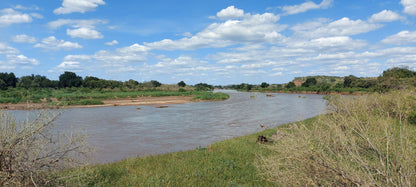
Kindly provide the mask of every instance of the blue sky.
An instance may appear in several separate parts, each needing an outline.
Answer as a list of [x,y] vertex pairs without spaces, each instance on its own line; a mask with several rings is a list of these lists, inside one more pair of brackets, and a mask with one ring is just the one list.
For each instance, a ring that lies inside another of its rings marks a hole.
[[287,83],[295,77],[315,75],[322,75],[372,77],[377,76],[389,67],[404,66],[416,71],[416,0],[352,0],[348,1],[334,0],[267,0],[245,1],[229,0],[194,1],[186,0],[179,1],[159,0],[146,1],[126,0],[121,1],[109,0],[44,0],[40,1],[26,0],[0,0],[0,72],[14,72],[18,77],[33,74],[39,74],[55,80],[65,71],[71,71],[83,76],[95,76],[100,78],[124,81],[130,79],[141,81],[157,80],[163,83],[174,84],[182,80],[189,84],[194,84],[202,82],[217,85],[237,84],[242,83],[258,84],[262,82],[275,83]]

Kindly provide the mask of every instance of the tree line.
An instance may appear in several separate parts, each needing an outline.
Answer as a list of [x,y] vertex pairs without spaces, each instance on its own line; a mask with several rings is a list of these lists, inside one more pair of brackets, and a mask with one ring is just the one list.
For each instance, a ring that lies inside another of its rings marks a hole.
[[298,78],[285,84],[270,84],[263,82],[259,85],[255,85],[244,83],[236,85],[223,86],[226,88],[249,91],[311,91],[323,93],[328,92],[340,92],[371,91],[385,92],[391,89],[405,89],[411,87],[416,87],[416,72],[411,70],[406,67],[394,67],[384,71],[380,76],[372,78],[364,77],[358,77],[351,75],[343,77],[318,76],[314,76]]
[[[17,78],[13,72],[9,73],[4,72],[0,74],[0,90],[6,90],[9,88],[23,88],[27,89],[38,88],[74,88],[81,87],[95,89],[102,89],[107,88],[112,89],[117,88],[140,89],[150,89],[159,87],[163,84],[158,81],[153,80],[146,82],[141,83],[137,81],[132,79],[125,81],[107,80],[92,76],[87,76],[83,78],[75,73],[67,71],[59,76],[59,80],[49,80],[46,76],[38,75],[34,75],[34,74]],[[214,89],[214,86],[204,83],[200,83],[193,86],[199,91],[209,91]],[[188,85],[183,81],[181,81],[176,84],[182,89]]]

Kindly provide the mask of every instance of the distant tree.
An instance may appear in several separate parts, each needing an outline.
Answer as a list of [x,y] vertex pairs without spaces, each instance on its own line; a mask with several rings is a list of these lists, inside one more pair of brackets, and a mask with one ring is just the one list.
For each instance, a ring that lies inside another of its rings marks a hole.
[[329,90],[331,87],[332,86],[328,83],[323,83],[319,85],[318,90],[320,92],[325,92],[329,91]]
[[25,89],[32,88],[45,88],[52,87],[50,88],[56,87],[56,85],[53,81],[49,80],[46,76],[36,75],[33,74],[28,76],[23,76],[20,78],[18,80],[17,86],[20,87],[27,88]]
[[384,77],[399,78],[405,78],[416,77],[416,72],[414,72],[408,69],[408,67],[394,67],[382,72],[382,77]]
[[185,87],[186,85],[187,84],[183,81],[181,81],[176,84],[180,87]]
[[368,88],[375,86],[377,84],[377,80],[375,79],[369,79],[360,78],[356,79],[352,84],[351,87]]
[[162,84],[159,82],[155,80],[151,80],[150,82],[151,82],[153,87],[160,87]]
[[83,82],[83,87],[92,88],[105,88],[106,86],[104,82],[105,82],[105,81],[96,77],[91,76],[87,76],[87,78],[86,76]]
[[304,83],[303,82],[301,86],[304,87],[308,87],[313,86],[317,84],[317,82],[316,78],[312,77],[309,78],[308,77]]
[[197,84],[194,86],[197,91],[211,91],[215,88],[213,86],[205,83],[201,83]]
[[407,88],[416,86],[416,82],[415,80],[416,76],[416,72],[410,70],[406,67],[395,67],[387,70],[383,72],[383,74],[377,78],[377,84],[374,89],[380,92],[385,92],[391,89],[405,89]]
[[14,74],[15,73],[0,73],[0,81],[1,79],[0,89],[5,90],[9,87],[16,87],[17,79]]
[[295,82],[290,82],[284,86],[286,87],[284,88],[288,89],[296,87],[297,86],[293,83]]
[[263,88],[265,88],[269,87],[269,84],[265,82],[262,82],[260,86]]
[[82,85],[82,81],[83,81],[82,77],[75,75],[77,74],[73,72],[69,72],[67,71],[65,72],[59,76],[59,83],[60,87],[64,87],[62,88],[69,87],[80,87]]
[[353,82],[357,80],[358,78],[352,75],[350,75],[345,77],[344,78],[344,87],[351,87],[353,86]]
[[253,85],[249,84],[248,85],[247,83],[246,88],[249,92],[253,87]]
[[7,86],[6,82],[4,80],[0,79],[0,89],[3,90],[7,90],[8,87]]
[[130,79],[124,83],[125,86],[131,89],[134,88],[138,87],[139,84],[140,83],[132,79]]

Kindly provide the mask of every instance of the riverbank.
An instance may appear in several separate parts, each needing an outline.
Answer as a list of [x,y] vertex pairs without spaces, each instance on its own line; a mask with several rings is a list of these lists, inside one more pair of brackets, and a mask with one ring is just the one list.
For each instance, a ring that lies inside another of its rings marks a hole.
[[7,110],[23,110],[46,109],[77,108],[105,107],[112,106],[129,106],[152,105],[179,104],[203,101],[214,101],[225,100],[229,98],[228,94],[217,92],[217,93],[206,91],[188,91],[184,90],[170,91],[155,90],[139,91],[130,90],[130,91],[111,90],[99,91],[101,90],[81,89],[63,89],[59,90],[51,89],[42,89],[34,91],[24,96],[26,90],[14,89],[3,91],[5,93],[0,96],[0,109]]
[[[273,152],[267,148],[272,142],[261,143],[257,141],[259,136],[264,136],[271,140],[271,137],[276,134],[276,129],[268,129],[259,132],[214,143],[206,147],[200,147],[193,150],[175,152],[166,154],[141,157],[128,159],[117,162],[105,164],[100,164],[66,171],[62,174],[67,177],[63,180],[61,184],[67,186],[81,186],[87,184],[93,186],[196,186],[275,186],[275,184],[262,176],[257,168],[257,164],[264,157],[269,156]],[[297,123],[309,124],[318,119],[315,117]],[[280,126],[277,129],[291,129],[294,123]],[[72,178],[67,176],[77,176]]]
[[160,97],[148,97],[126,98],[115,99],[101,100],[102,104],[84,105],[70,105],[66,106],[52,105],[49,103],[25,103],[9,104],[11,103],[4,104],[0,104],[0,109],[12,110],[16,110],[51,109],[74,108],[86,108],[99,107],[122,106],[133,106],[156,105],[161,105],[180,104],[196,102],[207,101],[208,100],[198,100],[194,99],[194,96],[164,96]]

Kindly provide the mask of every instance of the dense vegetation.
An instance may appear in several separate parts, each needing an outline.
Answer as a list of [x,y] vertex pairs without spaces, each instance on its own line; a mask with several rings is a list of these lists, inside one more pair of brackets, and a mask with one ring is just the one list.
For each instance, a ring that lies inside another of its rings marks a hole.
[[416,186],[416,89],[395,91],[384,94],[373,93],[369,95],[357,97],[345,97],[335,96],[330,98],[329,106],[332,112],[328,114],[317,117],[313,123],[298,123],[290,128],[279,128],[275,143],[267,147],[274,153],[264,157],[259,164],[260,172],[269,180],[283,186]]
[[236,89],[243,91],[259,91],[292,92],[304,92],[329,93],[344,93],[367,92],[386,92],[393,89],[404,89],[414,87],[416,87],[416,72],[404,67],[394,67],[383,72],[379,77],[369,78],[362,78],[351,75],[345,77],[325,76],[319,76],[299,77],[288,83],[284,84],[269,84],[264,82],[259,85],[242,84],[225,86],[224,88]]
[[195,96],[194,99],[205,100],[223,100],[228,98],[228,95],[221,93],[211,93],[214,87],[205,83],[200,83],[193,86],[188,86],[184,81],[180,81],[177,85],[166,85],[154,80],[147,82],[140,83],[131,79],[125,82],[112,80],[106,80],[90,76],[83,78],[72,72],[65,72],[59,76],[59,80],[50,80],[44,76],[38,75],[23,76],[17,79],[13,73],[0,73],[0,103],[20,103],[24,102],[39,103],[46,103],[51,106],[60,105],[58,106],[75,105],[91,105],[104,104],[101,100],[123,98],[135,98],[141,96],[150,96],[154,97],[165,96]]

